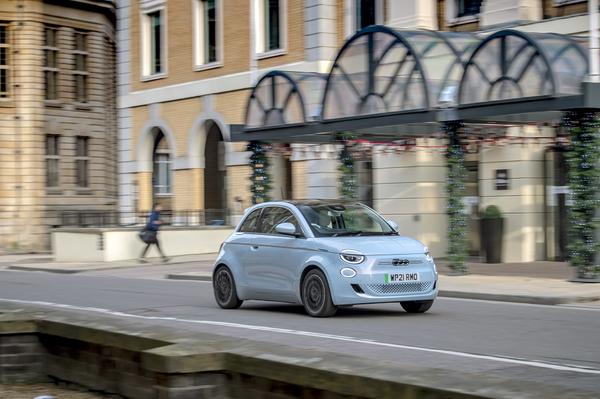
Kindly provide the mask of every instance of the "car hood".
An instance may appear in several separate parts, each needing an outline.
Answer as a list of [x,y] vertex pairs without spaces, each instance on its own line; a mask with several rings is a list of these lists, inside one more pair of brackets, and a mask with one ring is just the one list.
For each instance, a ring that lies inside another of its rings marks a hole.
[[422,254],[424,253],[425,246],[418,241],[410,237],[394,236],[360,236],[356,237],[321,237],[316,239],[319,247],[328,251],[338,253],[344,250],[352,250],[357,251],[362,254],[371,256],[376,255]]

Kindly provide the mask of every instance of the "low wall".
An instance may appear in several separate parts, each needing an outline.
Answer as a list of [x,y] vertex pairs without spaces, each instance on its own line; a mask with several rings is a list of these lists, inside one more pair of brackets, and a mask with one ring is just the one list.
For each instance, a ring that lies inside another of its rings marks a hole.
[[[104,262],[129,260],[138,258],[145,245],[138,237],[139,228],[102,228],[63,228],[52,231],[52,250],[56,261],[71,262]],[[167,227],[161,229],[159,233],[159,239],[164,253],[168,256],[173,256],[201,254],[218,252],[219,246],[233,231],[233,227],[223,226],[179,227]],[[152,257],[158,257],[159,253],[153,245],[147,256]]]
[[[306,349],[301,350],[279,345],[217,336],[196,331],[129,320],[101,314],[85,314],[63,310],[57,311],[42,307],[28,307],[36,316],[26,320],[22,305],[0,303],[0,381],[5,384],[17,381],[34,382],[51,378],[75,383],[106,394],[116,394],[133,399],[254,399],[286,399],[309,398],[346,399],[374,398],[383,399],[476,399],[487,398],[508,399],[542,397],[546,399],[593,398],[547,384],[524,383],[455,371],[417,368],[407,365],[402,367],[379,361]],[[10,313],[1,315],[8,308]]]

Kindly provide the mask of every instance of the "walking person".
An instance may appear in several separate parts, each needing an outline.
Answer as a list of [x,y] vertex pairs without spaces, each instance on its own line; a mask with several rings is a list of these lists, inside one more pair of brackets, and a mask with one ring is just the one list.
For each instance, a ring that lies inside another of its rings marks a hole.
[[144,241],[146,244],[146,246],[142,252],[139,259],[140,263],[148,263],[144,258],[151,245],[155,244],[162,258],[164,263],[168,263],[169,259],[163,252],[160,246],[158,238],[158,232],[162,223],[160,216],[160,212],[162,211],[162,207],[160,204],[156,204],[153,209],[149,217],[148,222],[144,229]]

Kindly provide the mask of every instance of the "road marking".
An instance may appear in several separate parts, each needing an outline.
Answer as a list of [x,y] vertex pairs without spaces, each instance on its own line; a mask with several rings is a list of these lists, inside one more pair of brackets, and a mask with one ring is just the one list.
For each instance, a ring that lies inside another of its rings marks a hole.
[[204,320],[184,319],[173,317],[139,315],[95,307],[87,307],[41,301],[6,299],[0,298],[0,301],[21,304],[37,305],[65,309],[102,313],[113,316],[148,320],[171,321],[194,324],[208,325],[233,328],[309,337],[348,342],[367,345],[432,353],[467,358],[534,367],[559,371],[564,371],[588,374],[600,375],[600,370],[580,365],[564,365],[540,361],[506,357],[499,355],[487,355],[424,347],[381,342],[372,340],[332,334],[274,327],[227,322]]

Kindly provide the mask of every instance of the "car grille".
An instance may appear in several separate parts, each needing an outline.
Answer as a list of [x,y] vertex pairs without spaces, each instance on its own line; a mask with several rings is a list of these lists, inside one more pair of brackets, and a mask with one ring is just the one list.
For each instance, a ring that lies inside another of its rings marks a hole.
[[[391,259],[383,259],[378,262],[378,264],[384,266],[388,266],[393,265],[393,258],[389,258]],[[422,259],[410,259],[409,257],[409,265],[420,264],[424,263]],[[406,257],[399,256],[396,258],[401,259],[406,259]],[[409,266],[407,265],[401,265],[404,266]]]
[[432,286],[433,282],[405,282],[407,283],[387,284],[368,284],[367,286],[369,290],[376,294],[381,295],[388,295],[409,294],[426,292],[430,290]]

